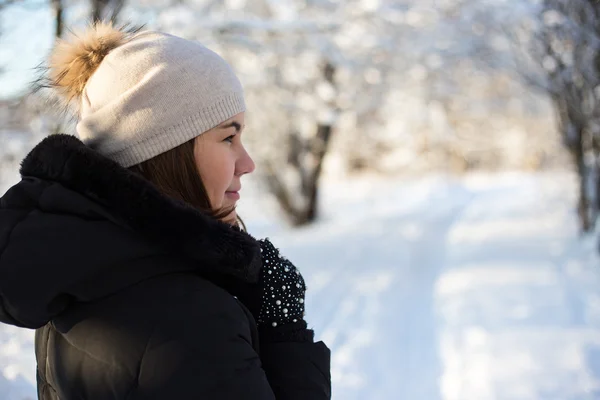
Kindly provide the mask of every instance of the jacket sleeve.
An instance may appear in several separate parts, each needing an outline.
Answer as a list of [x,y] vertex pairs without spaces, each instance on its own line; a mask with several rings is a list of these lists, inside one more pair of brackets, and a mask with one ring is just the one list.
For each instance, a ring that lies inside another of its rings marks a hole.
[[[327,400],[331,399],[330,351],[323,341],[314,343],[314,332],[307,328],[306,322],[302,320],[295,323],[286,324],[276,328],[266,327],[259,328],[260,344],[260,357],[269,382],[278,400],[294,400],[298,399]],[[252,314],[242,303],[242,308],[246,313],[248,319],[253,320]]]
[[262,362],[271,386],[278,400],[327,400],[331,399],[330,351],[323,342],[267,342],[261,341],[261,354]]
[[138,381],[129,398],[134,399],[191,399],[214,400],[231,399],[272,400],[276,399],[262,367],[260,358],[252,346],[249,322],[241,308],[233,297],[221,289],[214,287],[182,296],[179,309],[175,309],[161,317],[160,323],[156,325],[147,345],[139,366]]

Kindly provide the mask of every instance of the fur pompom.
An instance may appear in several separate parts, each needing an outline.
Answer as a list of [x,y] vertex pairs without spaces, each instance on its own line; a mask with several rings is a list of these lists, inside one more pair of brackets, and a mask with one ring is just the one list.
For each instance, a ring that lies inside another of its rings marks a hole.
[[123,28],[114,27],[111,23],[100,22],[92,25],[80,34],[74,34],[68,39],[58,41],[50,56],[48,70],[48,77],[51,86],[58,89],[68,102],[80,98],[87,82],[109,52],[127,42],[135,31],[129,31]]

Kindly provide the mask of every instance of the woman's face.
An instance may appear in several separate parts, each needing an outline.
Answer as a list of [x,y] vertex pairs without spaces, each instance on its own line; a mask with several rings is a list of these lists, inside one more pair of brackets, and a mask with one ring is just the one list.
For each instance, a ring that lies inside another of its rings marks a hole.
[[[241,175],[253,172],[256,166],[242,144],[241,137],[244,126],[244,113],[242,112],[222,123],[218,126],[202,134],[195,139],[194,150],[195,161],[209,198],[213,209],[227,208],[235,205],[240,196],[241,184]],[[235,221],[236,217],[235,210],[227,217],[227,221]]]

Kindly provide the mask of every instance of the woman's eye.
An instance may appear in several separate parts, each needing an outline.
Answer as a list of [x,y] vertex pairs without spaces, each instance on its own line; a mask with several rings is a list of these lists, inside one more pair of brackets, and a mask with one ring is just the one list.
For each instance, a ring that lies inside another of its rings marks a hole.
[[224,141],[231,143],[232,143],[233,139],[236,136],[234,135],[230,135],[230,136],[224,139]]

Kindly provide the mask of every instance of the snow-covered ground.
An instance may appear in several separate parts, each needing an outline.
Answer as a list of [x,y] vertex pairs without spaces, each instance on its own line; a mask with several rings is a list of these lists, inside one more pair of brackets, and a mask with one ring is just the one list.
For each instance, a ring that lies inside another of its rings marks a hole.
[[[370,177],[326,181],[323,193],[323,217],[315,226],[292,231],[278,222],[270,203],[246,188],[240,210],[250,231],[257,236],[269,236],[288,258],[295,262],[307,280],[307,320],[332,349],[333,398],[337,400],[577,400],[600,399],[600,264],[592,238],[578,238],[573,204],[574,180],[564,173],[478,175],[460,179],[432,176],[412,180]],[[35,398],[32,332],[0,325],[0,400]]]

